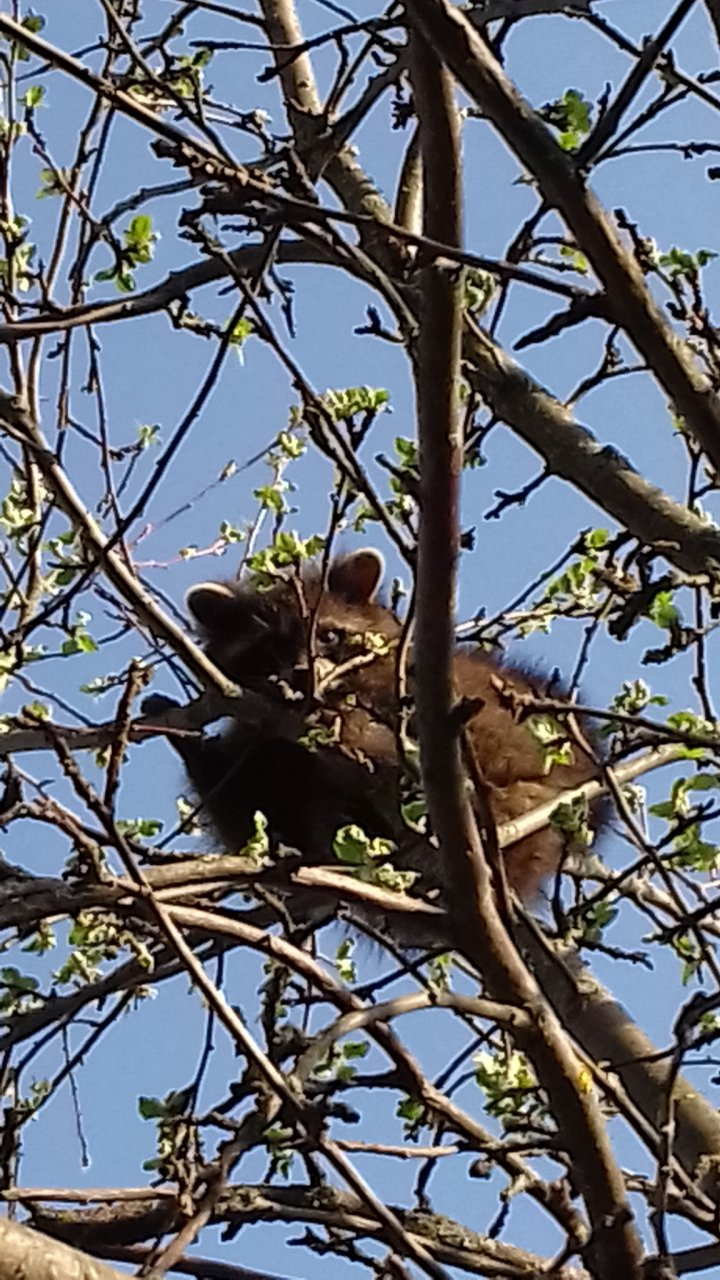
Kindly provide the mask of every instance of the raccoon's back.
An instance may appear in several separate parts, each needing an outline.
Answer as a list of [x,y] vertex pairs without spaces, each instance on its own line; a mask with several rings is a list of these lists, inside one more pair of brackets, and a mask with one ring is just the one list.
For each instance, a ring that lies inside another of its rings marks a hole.
[[[547,680],[527,674],[511,665],[499,664],[485,654],[460,653],[455,659],[454,670],[456,690],[460,697],[483,699],[482,709],[468,723],[467,734],[474,761],[487,786],[494,819],[499,824],[515,819],[545,803],[553,800],[563,791],[577,787],[597,777],[599,768],[594,757],[580,745],[572,742],[572,761],[566,765],[554,764],[546,770],[541,746],[512,704],[512,693],[541,695],[547,690]],[[508,847],[505,858],[508,881],[521,897],[530,898],[537,894],[543,880],[558,869],[563,853],[563,840],[560,832],[548,826]]]

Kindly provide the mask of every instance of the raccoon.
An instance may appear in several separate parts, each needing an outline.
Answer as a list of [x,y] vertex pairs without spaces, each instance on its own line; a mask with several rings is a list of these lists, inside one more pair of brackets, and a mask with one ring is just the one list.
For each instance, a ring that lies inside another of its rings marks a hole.
[[[382,836],[396,841],[399,865],[413,866],[412,837],[399,816],[404,774],[398,750],[397,652],[403,626],[396,614],[377,599],[384,563],[376,550],[362,550],[333,560],[325,580],[316,566],[263,590],[238,582],[203,582],[190,589],[185,600],[208,655],[232,681],[281,699],[290,695],[304,699],[308,714],[296,738],[233,724],[219,736],[172,738],[208,820],[227,849],[240,849],[252,835],[255,812],[265,814],[272,841],[295,848],[307,863],[333,863],[332,842],[340,826],[357,823],[369,837]],[[571,763],[545,769],[540,745],[515,710],[518,696],[547,692],[549,682],[481,652],[458,647],[453,669],[456,694],[479,708],[466,725],[467,740],[474,764],[487,786],[493,816],[500,825],[599,775],[592,752],[574,744]],[[508,883],[524,900],[531,901],[563,857],[563,841],[560,832],[547,827],[513,844],[504,855]],[[162,712],[170,700],[156,697],[146,700],[145,712]]]

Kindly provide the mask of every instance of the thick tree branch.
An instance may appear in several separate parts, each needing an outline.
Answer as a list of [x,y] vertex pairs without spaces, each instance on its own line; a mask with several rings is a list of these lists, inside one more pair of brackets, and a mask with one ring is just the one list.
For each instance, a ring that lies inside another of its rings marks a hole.
[[[260,1222],[310,1223],[331,1231],[351,1230],[369,1238],[380,1238],[378,1227],[359,1196],[333,1187],[318,1188],[301,1184],[285,1187],[263,1183],[230,1186],[219,1201],[212,1218],[214,1224],[234,1228]],[[517,1275],[529,1277],[543,1273],[548,1263],[541,1255],[491,1239],[450,1218],[430,1211],[408,1211],[399,1206],[393,1210],[404,1225],[409,1237],[429,1252],[438,1263],[484,1277]],[[37,1220],[46,1231],[61,1238],[75,1234],[106,1256],[117,1238],[128,1239],[132,1234],[133,1214],[139,1223],[135,1239],[147,1239],[154,1225],[147,1207],[141,1203],[122,1205],[122,1217],[114,1222],[110,1211],[86,1210],[37,1210]],[[553,1280],[590,1280],[589,1272],[579,1268],[562,1266],[552,1271]],[[175,1214],[175,1227],[179,1226],[180,1214]],[[152,1206],[151,1191],[147,1201]]]
[[720,471],[720,401],[699,366],[690,347],[675,334],[647,288],[639,264],[621,242],[608,216],[587,186],[572,157],[558,146],[551,132],[510,81],[487,45],[459,9],[442,0],[412,0],[406,11],[411,25],[419,28],[458,81],[479,106],[536,181],[549,207],[557,209],[603,284],[615,318],[647,362],[655,376],[686,421],[687,427],[707,454],[715,469]]
[[82,1253],[77,1249],[16,1222],[0,1218],[0,1280],[58,1280],[58,1276],[65,1280],[126,1280],[126,1273],[121,1273]]
[[307,167],[309,177],[315,182],[321,175],[335,192],[344,208],[369,217],[365,238],[379,250],[386,241],[385,234],[377,235],[377,225],[391,221],[392,212],[389,206],[358,161],[353,149],[341,138],[336,140],[321,103],[309,54],[302,51],[289,62],[284,49],[302,44],[302,36],[292,0],[260,0],[268,37],[283,88],[285,108],[299,155]]
[[[513,944],[496,906],[486,860],[467,799],[457,731],[451,714],[456,560],[459,542],[458,504],[463,452],[458,410],[462,300],[458,282],[435,264],[421,270],[420,328],[414,362],[420,460],[420,524],[416,589],[416,698],[423,778],[434,830],[439,837],[459,949],[477,964],[494,998],[522,1005],[533,1015],[530,1029],[516,1028],[515,1041],[527,1052],[549,1099],[590,1217],[592,1232],[590,1248],[599,1280],[616,1280],[617,1275],[639,1280],[641,1251],[621,1171],[616,1164],[596,1096],[581,1084],[581,1064]],[[458,122],[450,78],[439,62],[431,40],[414,35],[411,39],[411,73],[423,161],[424,231],[452,245],[460,243],[460,155]]]
[[720,570],[720,530],[659,489],[638,472],[627,459],[611,445],[602,445],[588,429],[576,422],[571,412],[535,381],[485,333],[472,323],[466,325],[464,353],[469,365],[469,378],[493,412],[543,458],[548,472],[570,482],[594,504],[598,505],[643,544],[656,547],[663,557],[690,577],[708,576],[717,587]]

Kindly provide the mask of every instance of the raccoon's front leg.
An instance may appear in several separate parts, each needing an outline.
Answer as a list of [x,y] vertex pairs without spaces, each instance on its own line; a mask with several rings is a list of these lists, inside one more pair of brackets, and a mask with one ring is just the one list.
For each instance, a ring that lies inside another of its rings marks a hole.
[[[357,820],[353,815],[334,821],[337,798],[326,768],[315,752],[292,740],[233,725],[219,736],[205,736],[199,733],[166,731],[166,737],[183,762],[187,775],[200,802],[199,814],[217,833],[224,846],[232,851],[243,847],[253,834],[255,814],[259,811],[266,817],[272,842],[296,848],[310,862],[332,861],[332,839],[340,822]],[[179,703],[160,695],[154,695],[144,701],[142,709],[146,716],[161,716]]]
[[[237,747],[229,748],[226,736],[207,736],[199,731],[175,731],[170,727],[158,726],[158,730],[163,731],[166,739],[182,760],[188,777],[199,800],[199,817],[216,828],[225,846],[233,850],[242,847],[252,835],[254,812],[262,807],[260,802],[252,803],[242,772],[244,761],[238,754]],[[161,717],[168,711],[182,705],[175,700],[162,695],[152,695],[143,701],[142,712],[145,717]]]

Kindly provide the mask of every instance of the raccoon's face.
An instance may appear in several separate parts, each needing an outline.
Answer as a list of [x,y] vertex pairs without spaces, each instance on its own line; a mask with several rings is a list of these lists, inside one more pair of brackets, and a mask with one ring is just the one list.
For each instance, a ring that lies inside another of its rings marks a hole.
[[207,582],[191,588],[186,597],[186,603],[203,637],[205,652],[226,676],[240,684],[255,679],[286,675],[296,666],[304,646],[305,636],[299,609],[294,609],[285,595],[279,596],[274,592],[264,594],[233,584]]
[[346,639],[370,630],[393,636],[401,629],[393,613],[373,600],[384,567],[380,554],[368,549],[337,559],[330,566],[326,589],[320,597],[320,577],[313,568],[297,582],[282,582],[265,593],[237,583],[210,582],[198,584],[187,593],[186,602],[202,636],[208,657],[231,679],[240,684],[272,676],[286,678],[297,666],[306,664],[310,621],[316,612],[313,639],[314,655],[337,661],[346,659]]

